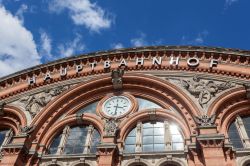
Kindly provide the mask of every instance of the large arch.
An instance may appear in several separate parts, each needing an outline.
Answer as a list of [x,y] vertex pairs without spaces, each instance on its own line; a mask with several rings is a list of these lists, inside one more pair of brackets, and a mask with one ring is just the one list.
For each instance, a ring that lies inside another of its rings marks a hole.
[[[101,79],[95,79],[94,81],[90,81],[86,83],[81,84],[63,93],[57,97],[44,108],[33,120],[31,125],[37,126],[35,130],[32,134],[33,140],[36,136],[39,143],[48,130],[58,118],[58,116],[63,114],[71,110],[77,110],[78,107],[82,100],[93,97],[93,94],[99,95],[97,94],[112,92],[113,88],[111,83],[111,79],[109,76],[105,76]],[[179,111],[193,133],[196,133],[196,126],[194,121],[192,117],[200,114],[198,109],[190,98],[183,92],[177,87],[167,81],[156,78],[157,77],[142,75],[132,75],[128,74],[124,76],[124,89],[127,90],[128,89],[132,91],[136,89],[140,89],[143,93],[148,92],[156,95],[166,100],[166,103],[170,103],[171,105],[175,106],[177,111]],[[150,85],[144,85],[146,81]]]
[[22,111],[17,108],[13,106],[11,106],[5,105],[3,111],[3,115],[0,115],[0,117],[1,125],[12,128],[15,134],[18,134],[20,132],[20,128],[23,127],[27,126],[27,120],[25,115]]
[[210,115],[210,116],[214,114],[216,117],[215,123],[218,127],[218,131],[224,133],[226,136],[227,130],[227,129],[231,121],[235,118],[237,114],[247,113],[246,111],[250,110],[250,102],[246,97],[246,90],[242,87],[238,87],[231,89],[228,91],[219,96],[210,106],[208,110],[208,115]]

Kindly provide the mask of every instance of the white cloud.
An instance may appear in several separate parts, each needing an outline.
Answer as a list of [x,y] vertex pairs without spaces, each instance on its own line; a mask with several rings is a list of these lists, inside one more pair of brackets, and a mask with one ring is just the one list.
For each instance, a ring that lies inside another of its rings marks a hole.
[[45,31],[41,30],[40,33],[40,43],[41,41],[40,45],[39,54],[45,58],[47,60],[51,60],[52,58],[51,49],[52,51],[51,41],[52,43],[51,39]]
[[140,33],[140,36],[136,38],[131,39],[131,41],[130,41],[132,45],[132,46],[137,47],[148,45],[148,42],[146,40],[146,35],[144,33]]
[[188,36],[182,36],[181,40],[181,44],[190,45],[196,45],[203,44],[204,42],[204,41],[208,35],[209,34],[207,30],[205,30],[201,32],[197,34],[198,35],[192,38],[191,36],[191,38]]
[[232,5],[234,3],[238,1],[239,0],[226,0],[225,3],[226,8],[227,7]]
[[24,19],[24,18],[23,14],[27,11],[28,7],[26,4],[22,4],[18,10],[17,11],[15,15],[19,18],[19,20],[23,25]]
[[111,46],[113,49],[117,49],[124,48],[123,44],[121,43],[115,43],[111,44]]
[[61,44],[58,46],[58,50],[60,55],[60,57],[67,57],[71,56],[76,53],[84,50],[85,49],[85,45],[81,43],[81,36],[78,34],[76,34],[76,36],[72,42],[69,42],[65,44]]
[[76,25],[83,25],[85,26],[92,31],[99,32],[100,29],[109,28],[111,25],[112,20],[108,17],[106,12],[100,7],[95,3],[91,3],[90,0],[54,0],[50,2],[49,7],[50,11],[58,13],[60,13],[64,10],[67,9],[69,12],[70,17]]
[[37,52],[36,45],[33,39],[33,37],[30,31],[29,31],[24,27],[23,27],[21,22],[18,18],[18,17],[13,16],[10,12],[6,11],[5,7],[0,5],[0,37],[0,76],[3,76],[17,71],[31,66],[38,65],[40,62],[40,58]]

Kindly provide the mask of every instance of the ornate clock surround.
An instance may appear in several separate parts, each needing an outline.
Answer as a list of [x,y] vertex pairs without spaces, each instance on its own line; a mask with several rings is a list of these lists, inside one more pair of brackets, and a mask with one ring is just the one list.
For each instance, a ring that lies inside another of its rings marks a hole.
[[[110,118],[117,119],[123,118],[125,117],[131,113],[137,111],[138,107],[138,103],[135,97],[132,95],[128,93],[124,93],[124,92],[122,93],[118,93],[120,94],[115,93],[107,94],[105,97],[100,100],[97,106],[97,111],[96,109],[97,114],[108,119],[112,119]],[[107,100],[108,100],[113,97],[115,97],[115,96],[119,97],[120,96],[128,98],[130,101],[130,105],[131,103],[130,109],[125,113],[119,116],[110,116],[105,113],[104,114],[103,106]]]

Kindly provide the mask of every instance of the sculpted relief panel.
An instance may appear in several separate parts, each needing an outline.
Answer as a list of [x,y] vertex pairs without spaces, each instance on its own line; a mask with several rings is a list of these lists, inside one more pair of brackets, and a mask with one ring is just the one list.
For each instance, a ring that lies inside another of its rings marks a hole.
[[229,81],[226,82],[204,79],[196,75],[192,77],[184,79],[169,79],[170,81],[171,82],[179,86],[183,89],[187,90],[190,95],[196,99],[197,104],[199,104],[204,111],[208,106],[209,102],[213,100],[214,98],[218,96],[219,93],[228,89],[232,88],[236,86],[236,84]]
[[17,105],[23,107],[25,111],[28,111],[33,118],[43,107],[44,107],[54,98],[64,91],[68,89],[69,89],[69,85],[65,86],[61,86],[50,89],[46,89],[45,91],[39,93],[26,96],[25,96],[21,98],[17,101],[16,101],[12,104]]

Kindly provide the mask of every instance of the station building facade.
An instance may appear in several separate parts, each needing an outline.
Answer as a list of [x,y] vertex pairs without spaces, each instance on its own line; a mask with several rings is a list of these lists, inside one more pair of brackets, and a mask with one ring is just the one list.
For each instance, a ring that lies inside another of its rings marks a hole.
[[146,47],[98,52],[59,60],[18,72],[0,79],[0,165],[7,166],[106,166],[250,166],[250,160],[250,55],[250,51],[216,48],[180,46],[160,46],[158,47]]

